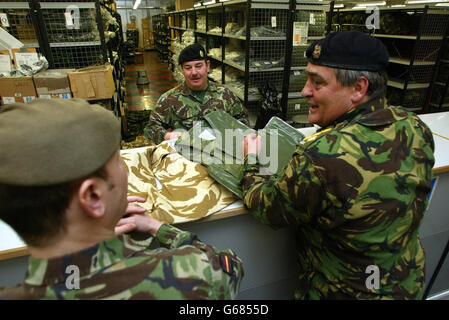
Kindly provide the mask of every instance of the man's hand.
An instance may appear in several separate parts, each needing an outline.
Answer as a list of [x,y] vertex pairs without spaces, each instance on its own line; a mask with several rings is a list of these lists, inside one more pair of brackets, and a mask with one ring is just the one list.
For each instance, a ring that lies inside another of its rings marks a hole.
[[172,131],[170,132],[166,132],[164,136],[164,140],[170,140],[178,138],[180,135],[181,137],[182,132],[176,131]]
[[245,156],[248,154],[259,154],[259,153],[261,149],[261,137],[254,133],[246,136],[243,141],[243,155]]
[[128,206],[125,215],[126,217],[119,220],[115,228],[115,234],[118,235],[132,231],[136,231],[144,233],[149,233],[153,236],[155,236],[160,227],[163,223],[154,218],[149,215],[145,214],[146,210],[133,202],[145,202],[144,198],[133,196],[128,196]]

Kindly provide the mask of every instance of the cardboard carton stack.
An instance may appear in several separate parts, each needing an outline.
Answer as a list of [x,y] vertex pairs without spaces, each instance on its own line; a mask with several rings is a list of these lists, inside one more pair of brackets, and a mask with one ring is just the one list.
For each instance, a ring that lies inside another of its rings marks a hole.
[[43,71],[33,76],[33,79],[37,94],[38,98],[48,98],[46,99],[56,98],[71,99],[71,92],[70,85],[68,77],[68,73],[76,70],[72,69],[52,69]]
[[74,98],[81,98],[89,100],[111,99],[115,91],[115,86],[113,78],[113,67],[108,63],[101,66],[96,66],[79,69],[73,72],[69,72],[68,75],[72,92]]
[[72,69],[53,69],[42,71],[32,76],[20,77],[0,77],[0,97],[1,105],[9,104],[19,102],[27,102],[37,98],[45,98],[49,99],[60,98],[67,99],[72,98],[82,98],[88,100],[92,100],[111,99],[115,92],[115,86],[113,78],[113,67],[107,63],[104,65],[85,68],[76,70]]

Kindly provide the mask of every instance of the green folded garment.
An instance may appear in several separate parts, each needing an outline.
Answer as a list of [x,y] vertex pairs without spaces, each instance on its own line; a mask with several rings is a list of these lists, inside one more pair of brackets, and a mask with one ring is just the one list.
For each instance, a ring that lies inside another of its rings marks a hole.
[[224,186],[241,199],[243,197],[240,182],[243,176],[243,165],[244,161],[242,143],[245,136],[251,133],[256,133],[260,135],[262,144],[259,159],[261,166],[261,174],[269,175],[278,174],[289,161],[297,146],[305,136],[278,117],[272,117],[263,130],[257,131],[248,127],[221,109],[205,116],[205,120],[196,122],[190,130],[182,135],[175,144],[176,150],[189,160],[200,163],[206,167],[208,172],[216,181]]

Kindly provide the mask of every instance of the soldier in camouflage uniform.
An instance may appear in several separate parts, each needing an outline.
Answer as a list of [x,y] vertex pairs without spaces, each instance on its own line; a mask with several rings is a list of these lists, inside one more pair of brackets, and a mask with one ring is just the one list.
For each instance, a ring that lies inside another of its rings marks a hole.
[[253,134],[244,140],[245,169],[242,185],[245,205],[258,220],[275,228],[289,224],[295,226],[299,267],[299,278],[295,299],[418,299],[422,298],[425,282],[425,255],[417,233],[426,208],[434,161],[434,144],[431,131],[416,115],[401,108],[388,105],[385,98],[385,69],[388,62],[388,52],[379,40],[358,31],[331,33],[324,39],[315,42],[306,50],[309,61],[307,68],[308,80],[301,93],[310,103],[309,122],[320,125],[321,129],[298,145],[293,157],[278,176],[263,176],[259,174],[258,153],[260,149],[260,138]]
[[[16,287],[0,290],[0,299],[233,299],[238,292],[243,273],[241,260],[230,250],[219,250],[203,243],[193,234],[161,222],[148,215],[136,202],[145,202],[143,198],[127,196],[127,174],[119,154],[120,132],[120,123],[112,113],[97,105],[90,105],[81,99],[63,100],[43,100],[39,99],[26,104],[11,104],[0,109],[0,147],[2,154],[0,164],[0,218],[10,225],[27,244],[30,254],[28,270],[24,283]],[[150,249],[151,242],[158,244]]]
[[207,58],[204,48],[200,45],[195,43],[182,50],[179,56],[179,63],[182,69],[185,79],[184,83],[168,91],[161,96],[158,101],[155,110],[151,113],[149,122],[144,129],[144,133],[145,137],[156,144],[158,144],[165,140],[173,139],[179,136],[182,132],[177,130],[188,130],[192,128],[194,122],[203,119],[206,114],[219,109],[225,110],[234,117],[239,120],[248,125],[248,115],[239,98],[229,89],[222,85],[209,81],[207,77],[210,67],[210,62]]

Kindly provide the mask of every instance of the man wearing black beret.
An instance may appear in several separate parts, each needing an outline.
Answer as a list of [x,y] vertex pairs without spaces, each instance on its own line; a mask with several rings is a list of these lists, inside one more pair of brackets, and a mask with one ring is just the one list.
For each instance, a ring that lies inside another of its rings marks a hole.
[[145,137],[157,144],[165,140],[173,139],[181,135],[181,131],[175,131],[179,129],[187,130],[191,129],[195,121],[202,120],[206,114],[220,109],[224,110],[243,123],[248,124],[248,115],[239,98],[229,89],[224,86],[208,80],[208,73],[210,68],[210,64],[205,49],[199,44],[195,43],[184,48],[180,53],[178,61],[183,73],[185,79],[184,83],[168,91],[161,96],[158,101],[155,110],[151,113],[149,122],[146,126],[144,130]]
[[[10,225],[26,243],[31,255],[24,283],[18,287],[0,290],[0,300],[9,299],[232,299],[237,294],[243,273],[241,260],[230,250],[219,250],[203,243],[193,234],[161,222],[146,214],[144,209],[135,203],[146,200],[139,197],[127,197],[128,181],[127,172],[120,157],[120,122],[113,113],[98,105],[92,105],[81,99],[38,99],[25,104],[20,103],[3,106],[0,110],[0,218]],[[160,246],[154,249],[148,248],[154,239]],[[124,232],[139,231],[139,237]],[[220,268],[222,258],[230,263]]]
[[275,228],[290,224],[296,229],[299,280],[295,295],[295,299],[419,299],[423,296],[425,281],[424,277],[425,255],[418,236],[418,230],[426,208],[434,161],[434,144],[432,134],[428,128],[416,115],[401,108],[388,105],[385,97],[386,85],[385,71],[389,57],[387,50],[378,39],[357,31],[331,33],[325,38],[314,42],[306,52],[309,61],[306,71],[309,78],[301,94],[310,102],[308,121],[321,127],[315,134],[303,140],[279,176],[264,176],[259,173],[258,154],[260,139],[255,135],[246,136],[244,143],[245,166],[242,184],[245,204],[257,219]]

